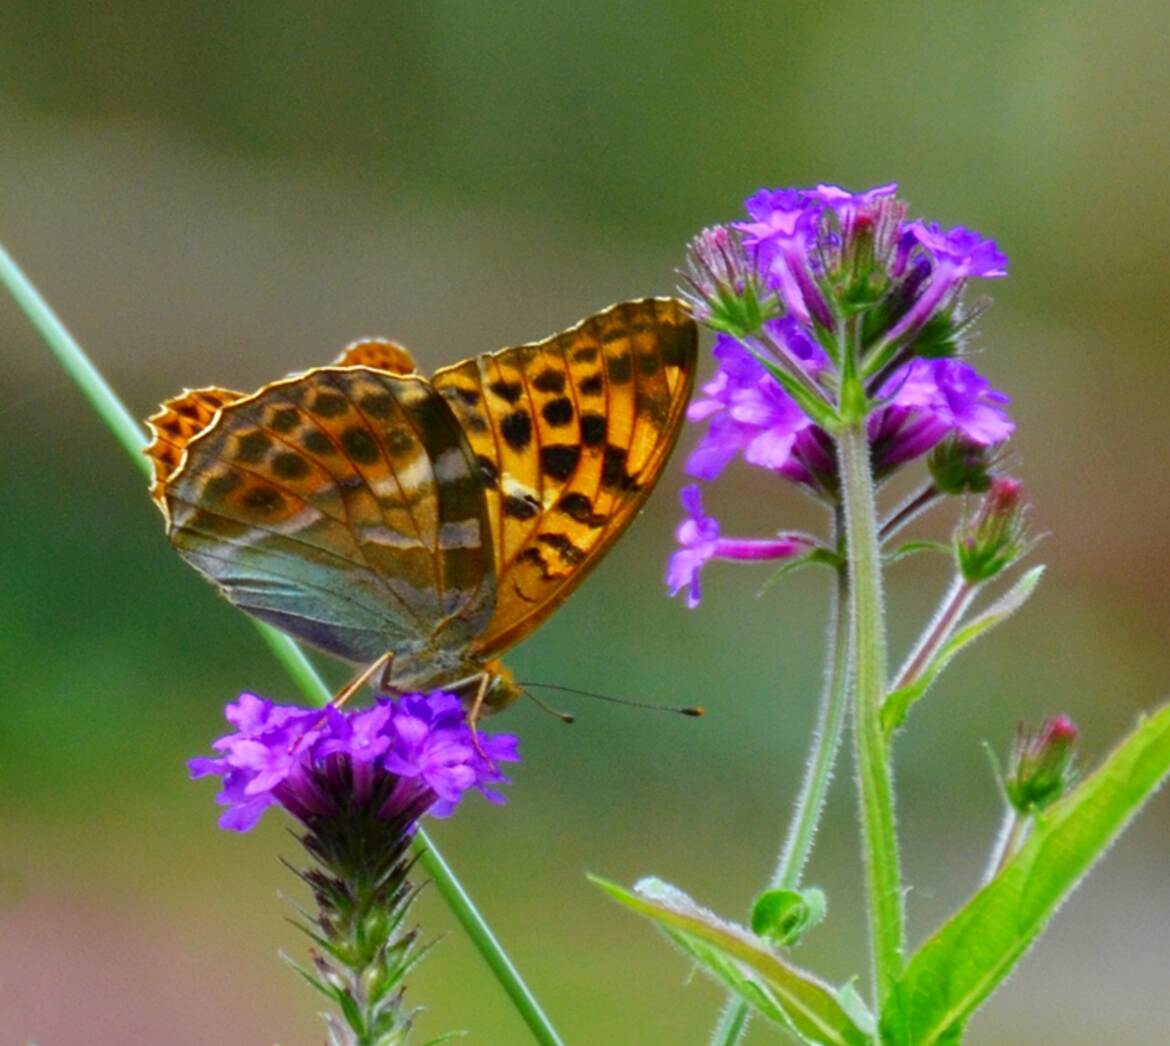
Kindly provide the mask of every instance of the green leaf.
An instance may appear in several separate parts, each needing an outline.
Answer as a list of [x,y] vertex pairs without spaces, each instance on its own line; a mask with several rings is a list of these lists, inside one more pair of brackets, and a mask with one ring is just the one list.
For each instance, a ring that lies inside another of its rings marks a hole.
[[766,891],[757,898],[752,910],[750,922],[752,931],[758,936],[770,941],[780,947],[788,947],[798,942],[806,932],[816,926],[824,919],[827,908],[826,897],[822,890],[812,887],[803,890],[789,889],[774,889]]
[[950,544],[924,539],[908,541],[892,551],[883,555],[883,564],[889,565],[922,551],[938,552],[948,556],[952,555],[953,550]]
[[916,952],[883,1007],[882,1041],[895,1046],[929,1046],[958,1041],[963,1023],[1005,978],[1042,931],[1051,916],[1170,772],[1170,708],[1169,704],[1142,722],[1106,759],[1099,768],[1068,795],[1037,816],[1032,835],[1005,867]]
[[1015,613],[1033,593],[1045,568],[1037,566],[1028,571],[998,600],[984,612],[956,631],[915,678],[910,683],[889,693],[883,703],[881,713],[882,726],[888,736],[903,723],[911,706],[923,696],[955,656],[967,646]]
[[803,382],[765,353],[759,351],[749,342],[742,342],[744,346],[793,399],[805,414],[821,427],[830,432],[835,430],[840,420],[834,407],[807,381]]
[[818,546],[801,555],[784,561],[765,581],[756,593],[757,597],[763,596],[767,592],[782,579],[799,570],[811,565],[820,565],[838,569],[843,567],[843,560],[838,554],[826,548]]
[[757,938],[742,928],[721,920],[680,891],[654,878],[641,881],[634,893],[596,876],[588,877],[620,903],[653,920],[680,949],[765,1016],[792,1032],[805,1043],[848,1046],[873,1043],[872,1037],[857,1024],[830,985],[780,959]]

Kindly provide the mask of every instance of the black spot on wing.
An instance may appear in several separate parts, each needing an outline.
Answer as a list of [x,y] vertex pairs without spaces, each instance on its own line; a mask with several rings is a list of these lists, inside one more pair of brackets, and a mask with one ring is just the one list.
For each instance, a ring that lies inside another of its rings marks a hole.
[[360,402],[361,409],[371,417],[384,421],[394,413],[394,398],[388,393],[372,393],[363,396]]
[[542,409],[542,414],[546,422],[553,427],[561,427],[571,424],[574,415],[572,403],[569,398],[562,396],[545,403]]
[[446,390],[461,403],[466,406],[476,406],[479,402],[480,396],[477,390],[456,385],[450,385]]
[[336,448],[329,438],[320,429],[312,428],[304,435],[301,442],[305,449],[316,455],[327,456],[336,454]]
[[241,475],[232,469],[212,476],[202,486],[201,496],[212,504],[217,504],[238,487],[243,481]]
[[575,565],[583,561],[586,555],[584,551],[577,547],[567,535],[554,532],[543,532],[538,535],[537,540],[555,550],[562,562],[567,565]]
[[571,492],[562,497],[556,506],[559,511],[575,521],[594,528],[604,526],[608,519],[607,515],[593,512],[593,503],[585,494],[578,492]]
[[256,463],[262,460],[272,446],[272,439],[263,432],[256,430],[247,433],[237,438],[236,445],[235,460],[246,463]]
[[615,385],[628,383],[631,377],[632,369],[630,354],[626,352],[608,358],[606,368],[609,381]]
[[530,496],[523,496],[509,495],[504,498],[503,505],[504,514],[517,520],[527,520],[536,516],[540,509],[539,503]]
[[341,435],[341,442],[347,454],[356,462],[367,465],[373,464],[379,460],[381,456],[377,441],[369,431],[364,426],[353,426],[344,430]]
[[295,408],[287,407],[278,410],[273,414],[269,422],[270,427],[275,431],[282,434],[287,433],[298,427],[300,423],[300,414]]
[[586,412],[581,415],[580,422],[581,439],[586,446],[599,446],[605,442],[607,433],[607,423],[604,416],[595,412]]
[[566,377],[563,371],[548,368],[539,373],[533,380],[533,384],[538,390],[546,393],[557,394],[563,392],[566,382]]
[[581,448],[573,444],[550,444],[541,448],[540,455],[542,473],[560,481],[565,481],[572,475],[576,468],[581,456]]
[[500,430],[506,442],[516,451],[520,451],[527,447],[532,437],[532,424],[530,416],[526,411],[520,410],[511,413],[504,417],[500,424]]
[[629,475],[626,468],[627,460],[627,451],[623,448],[608,444],[604,453],[601,478],[603,487],[613,490],[638,490],[638,485],[635,479]]
[[594,396],[602,394],[604,386],[604,379],[601,373],[597,372],[582,380],[579,385],[579,390],[583,395]]
[[491,392],[498,397],[513,405],[519,401],[523,390],[520,382],[501,379],[491,382],[488,386]]
[[335,417],[346,412],[347,406],[345,398],[335,393],[325,392],[319,392],[308,407],[311,412],[321,417]]
[[310,466],[307,460],[295,452],[291,451],[285,451],[276,455],[272,462],[272,471],[279,477],[286,479],[298,479],[304,477],[310,470]]

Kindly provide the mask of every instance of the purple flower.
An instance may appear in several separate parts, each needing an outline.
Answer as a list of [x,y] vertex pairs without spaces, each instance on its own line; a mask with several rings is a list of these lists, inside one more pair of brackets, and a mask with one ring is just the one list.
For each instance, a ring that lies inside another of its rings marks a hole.
[[967,363],[954,359],[920,360],[911,361],[890,377],[879,393],[879,397],[889,399],[889,404],[870,417],[869,430],[877,473],[884,474],[901,464],[925,454],[950,434],[981,446],[992,446],[1005,441],[1015,429],[1003,408],[1009,397],[993,387]]
[[[944,232],[938,224],[915,221],[905,226],[899,241],[898,256],[892,269],[899,276],[909,263],[910,271],[898,297],[911,302],[883,338],[886,343],[910,340],[936,315],[947,312],[957,301],[968,277],[999,278],[1007,275],[1007,259],[994,242],[962,226]],[[906,293],[913,284],[913,294]]]
[[518,760],[515,736],[478,734],[479,751],[458,697],[440,691],[429,695],[411,694],[397,700],[380,699],[374,707],[350,712],[331,707],[322,710],[277,705],[247,692],[226,709],[226,718],[238,729],[213,743],[219,756],[195,758],[188,763],[192,777],[220,775],[224,784],[217,801],[228,808],[219,820],[222,827],[237,831],[250,830],[269,806],[280,805],[306,824],[343,815],[347,809],[376,804],[375,815],[387,822],[408,815],[413,819],[425,812],[446,817],[467,790],[474,788],[496,803],[504,798],[490,786],[508,781],[497,768],[499,762]]
[[816,198],[839,214],[851,212],[871,207],[883,198],[895,196],[898,184],[893,182],[875,187],[859,194],[852,193],[836,185],[821,183],[814,189],[808,191],[808,195]]
[[[782,470],[788,462],[799,434],[813,424],[795,402],[746,349],[732,337],[719,336],[714,352],[721,365],[713,379],[702,388],[700,397],[691,404],[687,416],[690,421],[711,420],[708,430],[688,460],[687,473],[705,480],[714,479],[740,453],[751,464],[774,470]],[[796,353],[808,351],[810,370],[816,363],[813,343],[794,343]]]
[[[750,464],[765,468],[819,491],[835,490],[836,464],[830,437],[808,419],[788,393],[738,341],[723,335],[717,341],[715,351],[720,367],[687,412],[689,421],[708,421],[708,428],[686,463],[687,474],[709,481],[717,477],[730,462],[740,455]],[[1015,427],[1002,407],[1009,399],[965,362],[953,359],[913,360],[894,373],[879,390],[879,398],[887,402],[868,419],[876,470],[883,475],[904,463],[924,455],[950,434],[982,446],[993,446],[1009,438]],[[829,365],[818,345],[809,341],[810,358],[802,364],[807,373],[815,374]]]
[[951,270],[961,277],[999,278],[1007,275],[1007,258],[998,248],[995,242],[982,236],[978,233],[961,226],[945,231],[936,223],[927,223],[920,220],[909,223],[904,230],[939,265]]
[[695,608],[701,600],[699,577],[702,567],[713,558],[744,561],[789,558],[802,554],[814,546],[813,540],[803,535],[783,534],[774,539],[744,539],[722,538],[718,520],[703,514],[700,488],[695,484],[681,490],[680,499],[688,517],[676,529],[676,539],[681,547],[670,556],[665,581],[672,597],[687,588],[686,605]]

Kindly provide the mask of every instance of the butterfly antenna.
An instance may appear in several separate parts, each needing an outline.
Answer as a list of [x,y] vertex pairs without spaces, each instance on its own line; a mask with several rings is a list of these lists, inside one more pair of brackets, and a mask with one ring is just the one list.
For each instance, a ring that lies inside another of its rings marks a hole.
[[517,684],[522,687],[534,686],[591,698],[615,704],[644,709],[667,712],[692,717],[701,717],[704,713],[704,709],[700,706],[684,706],[680,707],[663,705],[623,698],[561,685],[537,682],[526,682]]
[[[530,699],[541,709],[552,716],[567,724],[571,724],[575,722],[575,718],[572,714],[552,708],[529,691],[525,689],[523,684],[517,684],[525,695]],[[534,685],[543,685],[541,684],[531,684]]]

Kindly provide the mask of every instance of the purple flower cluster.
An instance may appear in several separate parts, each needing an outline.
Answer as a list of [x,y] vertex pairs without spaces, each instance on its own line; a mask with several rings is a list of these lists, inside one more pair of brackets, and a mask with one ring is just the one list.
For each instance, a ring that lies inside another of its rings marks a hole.
[[306,824],[341,815],[339,796],[356,808],[376,801],[378,819],[392,822],[410,810],[442,817],[450,813],[467,790],[476,789],[494,803],[504,798],[490,786],[508,781],[496,764],[518,760],[516,736],[472,734],[459,699],[449,693],[437,692],[380,700],[371,708],[349,711],[277,705],[248,692],[226,708],[226,718],[237,729],[212,744],[220,756],[195,758],[188,763],[192,777],[221,775],[224,785],[217,802],[228,808],[220,819],[220,827],[242,832],[253,828],[267,808],[278,804]]
[[[832,504],[838,497],[838,471],[831,427],[843,378],[843,354],[848,352],[871,405],[867,420],[875,476],[880,479],[948,440],[973,448],[993,448],[1009,438],[1015,427],[1004,410],[1008,399],[957,354],[973,316],[963,310],[962,293],[969,279],[1006,276],[1006,259],[994,242],[960,226],[946,231],[933,223],[906,220],[906,209],[890,183],[856,194],[828,184],[809,189],[760,190],[744,201],[749,220],[705,230],[691,244],[685,291],[697,317],[719,333],[714,351],[719,368],[689,408],[688,419],[707,426],[686,467],[699,480],[713,481],[736,457],[802,485]],[[673,594],[689,586],[688,604],[698,602],[697,569],[687,575],[682,565],[718,558],[762,558],[753,546],[750,557],[723,538],[719,546],[696,537],[702,528],[718,535],[718,522],[697,510],[697,494],[683,496],[689,517],[678,530],[681,549],[671,560],[667,580]]]

